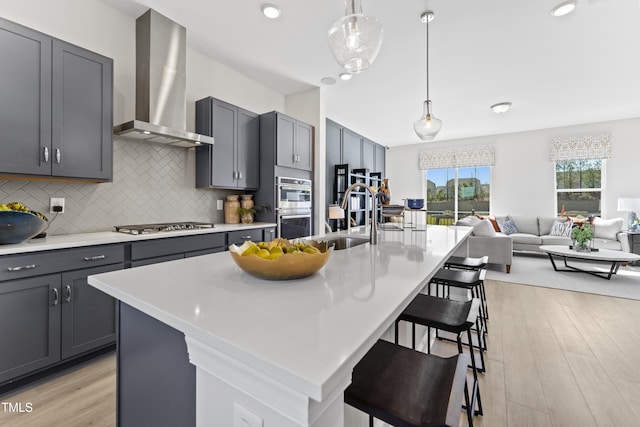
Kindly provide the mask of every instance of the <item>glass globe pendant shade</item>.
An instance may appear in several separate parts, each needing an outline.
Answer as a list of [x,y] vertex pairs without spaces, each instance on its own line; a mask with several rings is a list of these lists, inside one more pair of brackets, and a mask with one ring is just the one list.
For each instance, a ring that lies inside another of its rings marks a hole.
[[423,114],[418,120],[414,122],[414,129],[419,138],[424,141],[433,140],[442,127],[442,121],[434,116],[431,112],[431,100],[426,100],[423,105]]
[[332,25],[328,32],[328,42],[332,53],[337,62],[348,72],[354,74],[360,73],[367,69],[374,61],[380,49],[382,43],[383,31],[381,23],[374,17],[365,16],[362,12],[361,0],[346,0],[347,6],[346,16],[339,19]]

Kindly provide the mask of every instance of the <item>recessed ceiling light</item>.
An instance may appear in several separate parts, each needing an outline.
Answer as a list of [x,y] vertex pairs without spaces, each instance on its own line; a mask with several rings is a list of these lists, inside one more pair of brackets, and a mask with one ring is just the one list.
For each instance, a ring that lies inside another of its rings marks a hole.
[[336,83],[336,81],[334,78],[330,77],[325,77],[321,79],[321,83],[325,84],[326,85],[332,85]]
[[551,11],[551,15],[555,17],[558,17],[566,15],[570,13],[574,10],[576,6],[576,2],[573,0],[569,1],[567,1],[559,4],[552,9]]
[[273,4],[263,4],[261,7],[262,12],[264,16],[270,19],[276,19],[280,16],[280,12],[281,13],[279,8]]
[[350,80],[353,76],[353,74],[349,73],[341,73],[339,76],[341,80],[346,80],[344,81]]
[[512,104],[511,102],[503,102],[492,105],[490,108],[495,114],[501,114],[507,112],[510,108]]

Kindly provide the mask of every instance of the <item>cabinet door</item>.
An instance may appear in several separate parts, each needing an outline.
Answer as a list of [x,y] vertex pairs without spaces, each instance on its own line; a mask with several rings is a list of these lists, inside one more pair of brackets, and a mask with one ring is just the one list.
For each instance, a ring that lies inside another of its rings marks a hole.
[[237,138],[238,112],[238,108],[232,105],[216,99],[212,99],[211,110],[212,135],[215,139],[215,143],[211,147],[211,185],[215,187],[234,188],[238,185],[235,179],[236,166],[235,155],[235,149]]
[[113,60],[69,44],[54,39],[53,45],[52,98],[52,175],[56,176],[103,180],[112,180],[112,175],[113,77]]
[[275,239],[276,235],[276,229],[274,228],[265,228],[263,231],[263,241],[268,242],[270,242]]
[[229,232],[227,235],[228,246],[234,244],[240,246],[246,241],[260,242],[263,238],[263,233],[262,229],[253,229],[233,231]]
[[342,159],[341,157],[342,151],[341,147],[342,141],[342,127],[327,120],[326,125],[326,202],[327,206],[337,202],[337,196],[335,193],[335,166],[342,163]]
[[276,146],[277,158],[276,162],[278,166],[281,166],[295,168],[295,140],[296,120],[281,114],[277,114],[276,135]]
[[375,144],[373,141],[363,138],[362,141],[362,167],[367,169],[371,172],[375,172]]
[[239,174],[237,184],[239,188],[250,189],[257,189],[259,186],[259,167],[260,163],[259,148],[260,141],[259,126],[259,118],[257,114],[242,109],[238,109],[238,128],[237,153],[237,170]]
[[61,355],[63,359],[83,353],[115,342],[116,336],[116,300],[108,295],[88,284],[87,276],[125,268],[123,264],[118,264],[62,273],[61,304],[62,317],[61,324]]
[[295,158],[294,167],[299,169],[311,171],[313,168],[313,127],[305,123],[297,121],[296,123],[295,142],[294,154]]
[[0,353],[0,383],[44,367],[60,360],[60,305],[62,296],[60,292],[60,274],[9,281],[0,283],[0,342],[2,346]]
[[374,172],[381,172],[383,179],[385,176],[385,169],[386,151],[385,147],[379,144],[375,144],[375,163]]
[[345,128],[343,131],[343,142],[342,146],[343,152],[343,163],[348,164],[352,171],[355,168],[361,168],[361,136]]
[[0,63],[0,83],[2,87],[0,101],[0,173],[43,175],[51,175],[51,163],[45,159],[45,149],[50,161],[51,136],[51,38],[0,18]]

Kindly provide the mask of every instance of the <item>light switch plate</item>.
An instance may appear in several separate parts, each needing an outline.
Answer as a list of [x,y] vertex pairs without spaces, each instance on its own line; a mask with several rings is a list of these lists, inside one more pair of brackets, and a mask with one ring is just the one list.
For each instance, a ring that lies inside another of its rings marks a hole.
[[253,413],[246,408],[242,406],[236,402],[234,402],[233,417],[233,427],[263,427],[263,419],[259,416]]
[[217,200],[217,210],[223,210],[224,206],[223,200],[221,199],[219,200]]

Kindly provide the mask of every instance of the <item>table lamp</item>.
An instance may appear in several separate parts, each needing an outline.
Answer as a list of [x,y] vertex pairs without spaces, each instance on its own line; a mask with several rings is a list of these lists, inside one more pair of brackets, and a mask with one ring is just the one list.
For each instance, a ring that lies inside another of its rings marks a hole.
[[345,214],[344,209],[337,205],[333,205],[329,206],[329,219],[334,219],[338,220],[337,223],[337,231],[340,231],[340,226],[341,220],[345,218]]
[[618,198],[618,211],[624,211],[628,212],[628,218],[627,223],[628,229],[634,231],[638,231],[638,226],[635,222],[636,218],[636,212],[640,210],[640,198]]

